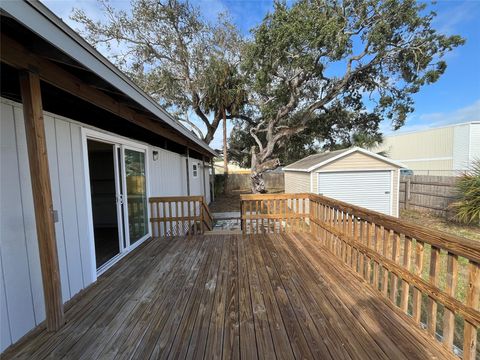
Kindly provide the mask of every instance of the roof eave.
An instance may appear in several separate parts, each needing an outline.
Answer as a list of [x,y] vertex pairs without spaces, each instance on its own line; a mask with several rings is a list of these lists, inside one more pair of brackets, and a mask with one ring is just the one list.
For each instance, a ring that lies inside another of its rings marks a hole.
[[123,93],[148,111],[153,115],[214,156],[216,156],[216,152],[202,140],[193,135],[188,129],[178,123],[175,119],[108,60],[82,38],[44,5],[37,1],[7,1],[2,3],[1,7],[18,21],[51,44],[70,56],[108,83]]

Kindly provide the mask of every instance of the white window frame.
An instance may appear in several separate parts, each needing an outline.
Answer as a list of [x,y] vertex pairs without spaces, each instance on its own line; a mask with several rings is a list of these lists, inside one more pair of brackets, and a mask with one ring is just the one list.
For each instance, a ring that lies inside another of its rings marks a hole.
[[[123,137],[106,133],[86,127],[81,127],[81,131],[83,151],[83,158],[86,201],[87,206],[88,232],[90,251],[93,280],[95,282],[99,276],[153,235],[150,221],[148,221],[148,231],[146,235],[130,246],[130,240],[128,234],[125,234],[125,229],[128,229],[128,206],[126,196],[123,202],[123,210],[126,215],[123,221],[121,231],[125,239],[126,246],[122,249],[119,254],[108,261],[97,269],[95,258],[95,245],[92,204],[90,186],[90,176],[88,162],[88,155],[87,140],[90,139],[115,145],[115,150],[120,146],[122,163],[124,160],[124,150],[127,149],[144,152],[145,157],[146,192],[147,202],[150,196],[149,153],[149,146],[131,140]],[[125,169],[122,166],[123,189],[126,194],[126,184],[124,174]],[[150,208],[147,204],[147,218],[151,219]],[[114,180],[118,183],[118,178]]]
[[198,179],[199,167],[199,163],[195,162],[192,162],[192,177],[196,179],[197,177]]

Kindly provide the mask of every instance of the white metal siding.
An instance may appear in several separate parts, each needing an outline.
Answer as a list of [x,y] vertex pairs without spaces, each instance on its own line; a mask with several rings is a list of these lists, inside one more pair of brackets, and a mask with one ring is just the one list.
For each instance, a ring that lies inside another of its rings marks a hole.
[[211,201],[210,186],[210,170],[207,163],[205,163],[204,174],[205,192],[205,199],[208,205]]
[[474,123],[470,124],[470,143],[469,158],[469,162],[470,166],[472,165],[473,161],[478,160],[476,161],[480,161],[480,123]]
[[453,144],[453,170],[466,170],[469,165],[469,158],[470,138],[469,134],[470,128],[469,124],[458,126],[454,127]]
[[[21,104],[1,99],[1,204],[0,208],[1,232],[0,254],[3,277],[0,283],[1,337],[0,351],[22,336],[45,319],[44,301],[33,204],[23,113]],[[90,244],[87,231],[88,227],[81,135],[81,129],[79,125],[64,118],[45,113],[44,118],[52,188],[53,205],[58,214],[58,221],[55,225],[63,301],[67,300],[94,281]]]
[[[186,196],[187,194],[186,168],[185,157],[173,152],[158,148],[153,147],[149,149],[150,179],[150,196],[154,197],[159,196]],[[159,155],[159,159],[153,162],[153,151],[158,151]]]
[[387,214],[391,214],[391,198],[392,184],[391,171],[343,171],[341,172],[332,172],[318,173],[318,193],[336,199],[369,209]]
[[[0,191],[0,352],[20,338],[45,319],[44,301],[32,194],[22,105],[5,99],[1,99],[0,136],[1,158]],[[58,211],[58,221],[55,226],[63,301],[66,301],[95,280],[95,265],[89,232],[82,136],[82,124],[50,113],[44,113],[48,157],[54,209]],[[150,196],[172,196],[187,195],[186,164],[184,156],[169,151],[149,146],[148,151]],[[198,176],[193,185],[199,195],[203,192],[202,176]],[[153,161],[153,150],[159,151],[159,160]]]

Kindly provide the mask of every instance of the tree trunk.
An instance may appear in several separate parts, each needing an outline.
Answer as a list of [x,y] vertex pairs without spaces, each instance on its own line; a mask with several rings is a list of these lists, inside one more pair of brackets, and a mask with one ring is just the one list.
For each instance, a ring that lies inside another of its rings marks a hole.
[[226,112],[224,108],[223,111],[223,146],[224,166],[224,194],[227,194],[228,176],[228,168],[227,147],[227,125]]
[[278,158],[267,160],[260,163],[259,164],[255,146],[253,146],[251,150],[252,154],[251,159],[251,187],[252,193],[266,193],[267,191],[263,177],[264,172],[274,169],[281,164]]
[[228,168],[227,149],[227,125],[226,112],[224,108],[223,111],[223,146],[224,166],[224,173],[227,174],[228,174]]

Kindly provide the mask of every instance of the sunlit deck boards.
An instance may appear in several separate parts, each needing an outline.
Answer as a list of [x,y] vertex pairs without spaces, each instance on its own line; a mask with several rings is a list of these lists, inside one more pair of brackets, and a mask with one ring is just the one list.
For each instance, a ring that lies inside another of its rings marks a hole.
[[440,345],[407,322],[400,313],[394,312],[382,299],[369,289],[345,267],[319,246],[318,242],[307,234],[279,234],[275,235],[249,237],[235,236],[203,236],[192,239],[152,240],[99,279],[98,283],[83,294],[66,312],[67,324],[57,333],[38,332],[4,357],[35,358],[129,358],[143,359],[152,358],[213,358],[271,359],[275,358],[350,359],[415,359],[446,358],[450,356]]

